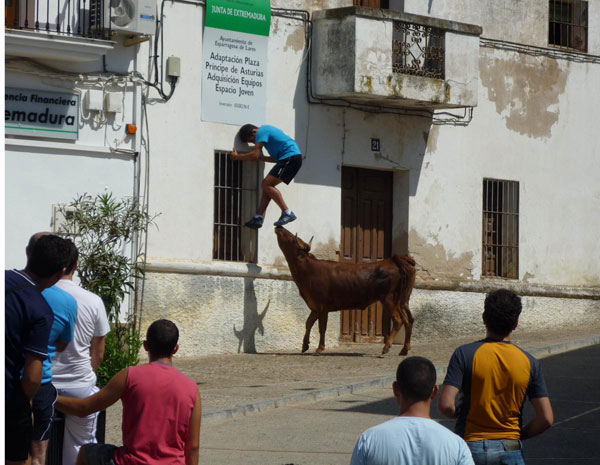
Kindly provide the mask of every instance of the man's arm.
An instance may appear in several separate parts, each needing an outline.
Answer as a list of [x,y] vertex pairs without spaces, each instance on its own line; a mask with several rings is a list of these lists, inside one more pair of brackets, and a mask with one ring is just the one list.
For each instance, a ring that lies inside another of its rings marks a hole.
[[26,353],[25,358],[22,378],[21,381],[21,385],[27,399],[32,399],[40,386],[42,378],[42,373],[43,361],[32,354]]
[[61,340],[58,340],[56,343],[56,352],[63,352],[67,346],[68,344],[69,343]]
[[456,414],[456,409],[455,400],[458,393],[459,389],[454,386],[443,384],[441,392],[438,402],[438,409],[441,414],[451,419],[455,418]]
[[534,409],[535,414],[535,418],[525,425],[521,434],[521,439],[523,440],[531,438],[540,434],[552,426],[554,420],[552,407],[548,397],[532,398],[531,403]]
[[247,153],[241,154],[237,152],[234,148],[230,156],[231,160],[250,161],[257,161],[261,158],[265,160],[272,157],[266,157],[262,155],[262,149],[265,144],[261,142],[255,144],[253,150]]
[[104,388],[92,396],[85,398],[76,398],[59,396],[55,405],[56,409],[66,414],[84,417],[107,408],[112,405],[121,398],[126,387],[128,368],[125,368],[116,374],[108,383]]
[[185,446],[185,455],[186,465],[198,465],[199,459],[200,432],[202,409],[200,394],[198,394],[191,416],[190,421],[189,434]]
[[102,362],[105,352],[105,344],[106,336],[94,336],[91,341],[90,347],[91,363],[92,368],[94,372],[95,372]]

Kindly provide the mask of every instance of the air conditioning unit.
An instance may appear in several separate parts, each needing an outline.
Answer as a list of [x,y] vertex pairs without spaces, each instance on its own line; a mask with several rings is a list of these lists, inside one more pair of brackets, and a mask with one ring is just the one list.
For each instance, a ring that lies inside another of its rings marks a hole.
[[129,35],[154,35],[157,21],[157,9],[156,0],[90,0],[89,20],[91,29],[99,29],[110,30],[114,33]]

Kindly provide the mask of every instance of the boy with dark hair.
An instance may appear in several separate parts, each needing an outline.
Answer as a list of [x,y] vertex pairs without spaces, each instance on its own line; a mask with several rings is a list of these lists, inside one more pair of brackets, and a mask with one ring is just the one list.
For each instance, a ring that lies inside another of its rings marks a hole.
[[[438,405],[439,412],[450,418],[457,418],[455,431],[466,440],[476,464],[505,463],[524,464],[521,441],[538,435],[553,424],[553,414],[540,364],[535,357],[510,343],[510,335],[517,326],[522,307],[520,297],[505,288],[487,294],[484,305],[483,320],[486,330],[486,339],[461,346],[452,354]],[[522,410],[526,397],[530,400],[535,412],[535,418],[522,427]],[[460,406],[455,405],[458,392],[463,393]]]
[[400,416],[377,426],[370,428],[361,435],[355,447],[350,465],[424,464],[433,465],[473,465],[473,460],[465,443],[461,438],[431,419],[430,414],[431,403],[439,391],[436,382],[437,373],[432,362],[422,357],[409,357],[399,364],[396,375],[396,380],[393,384],[393,391],[400,409]]
[[[250,124],[246,124],[240,128],[236,137],[235,146],[231,155],[231,160],[252,161],[262,161],[276,163],[264,179],[261,185],[263,192],[257,213],[252,219],[245,223],[247,227],[255,229],[262,227],[265,213],[269,203],[272,199],[282,210],[282,214],[274,226],[282,226],[295,220],[296,216],[288,207],[282,195],[276,186],[282,182],[289,185],[299,170],[302,164],[302,157],[300,149],[295,141],[281,130],[273,126],[265,125],[258,127]],[[249,151],[245,153],[238,153],[242,145],[247,145],[248,142],[253,143],[253,148],[247,147]],[[262,152],[264,146],[271,156],[264,156]]]
[[121,398],[123,407],[122,429],[123,433],[123,447],[101,444],[88,444],[81,447],[77,460],[78,465],[114,464],[119,465],[159,465],[164,464],[197,465],[199,456],[199,440],[201,417],[201,401],[196,383],[172,367],[172,358],[178,349],[178,328],[169,320],[157,320],[149,326],[144,347],[149,353],[150,363],[123,369],[109,381],[105,387],[93,396],[85,398],[58,397],[56,408],[64,413],[82,417],[107,408]]
[[30,454],[33,428],[30,402],[38,390],[42,380],[43,362],[48,356],[48,341],[54,317],[53,312],[41,293],[45,289],[54,285],[65,272],[69,254],[68,243],[63,239],[54,235],[44,235],[27,248],[27,265],[23,271],[5,270],[5,460],[7,464],[26,463]]

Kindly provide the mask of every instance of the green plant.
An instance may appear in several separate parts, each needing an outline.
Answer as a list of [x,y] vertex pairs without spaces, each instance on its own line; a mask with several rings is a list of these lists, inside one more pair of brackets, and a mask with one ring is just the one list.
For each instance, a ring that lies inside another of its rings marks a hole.
[[137,239],[157,217],[149,215],[140,205],[137,199],[132,198],[116,199],[110,192],[93,197],[87,194],[77,197],[68,204],[58,208],[65,220],[59,230],[60,234],[73,240],[78,247],[79,255],[78,273],[82,287],[100,296],[103,300],[112,331],[107,335],[105,355],[103,362],[97,371],[99,385],[103,386],[121,369],[139,363],[139,353],[141,342],[135,312],[128,313],[124,319],[121,313],[121,305],[126,295],[135,290],[135,282],[139,279],[143,279],[143,270],[141,266],[143,255]]

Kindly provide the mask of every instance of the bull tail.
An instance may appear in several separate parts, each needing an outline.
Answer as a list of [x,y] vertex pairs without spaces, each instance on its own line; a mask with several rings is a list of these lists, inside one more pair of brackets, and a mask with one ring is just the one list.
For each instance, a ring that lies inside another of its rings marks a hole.
[[401,277],[398,287],[394,291],[394,300],[402,304],[403,305],[408,304],[415,282],[416,272],[415,268],[416,262],[410,255],[393,255],[392,258],[395,264],[398,266]]
[[393,260],[400,269],[404,269],[408,264],[411,268],[414,268],[416,264],[415,260],[409,255],[402,255],[404,256],[397,255],[393,255],[392,258]]

